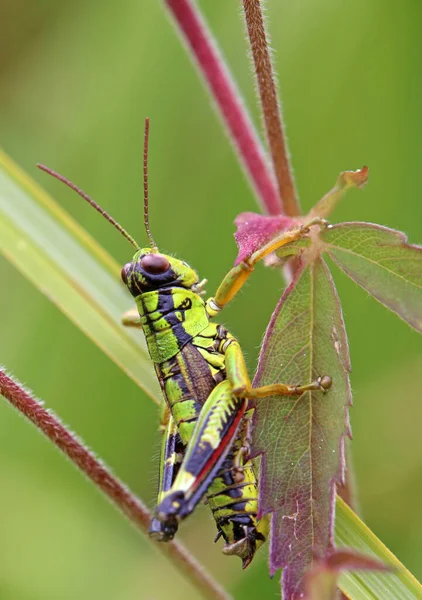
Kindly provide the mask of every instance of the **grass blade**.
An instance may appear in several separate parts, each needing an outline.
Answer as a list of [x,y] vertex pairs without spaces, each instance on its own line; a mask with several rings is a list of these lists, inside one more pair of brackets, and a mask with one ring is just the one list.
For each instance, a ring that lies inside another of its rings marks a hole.
[[363,554],[377,558],[391,567],[393,572],[383,573],[372,571],[349,572],[343,573],[340,579],[339,586],[347,598],[355,600],[415,600],[422,597],[422,587],[415,578],[393,554],[359,518],[342,499],[337,496],[335,533],[336,543],[340,546],[349,546]]
[[110,358],[154,399],[159,398],[159,390],[146,347],[139,332],[126,329],[120,323],[122,313],[130,307],[131,299],[119,280],[119,267],[97,243],[38,186],[18,169],[3,153],[0,160],[0,250],[20,271],[104,351]]

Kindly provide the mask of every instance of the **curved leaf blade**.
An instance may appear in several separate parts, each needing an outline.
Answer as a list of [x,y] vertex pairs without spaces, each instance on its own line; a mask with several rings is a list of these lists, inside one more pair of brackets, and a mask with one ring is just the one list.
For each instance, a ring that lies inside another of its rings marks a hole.
[[321,232],[321,238],[325,245],[325,250],[341,270],[383,304],[417,330],[422,332],[422,247],[408,244],[406,236],[401,232],[370,223],[353,222],[334,225]]
[[283,567],[283,599],[288,600],[299,597],[304,591],[304,575],[314,561],[315,555],[324,556],[332,542],[334,483],[342,477],[344,436],[348,430],[347,409],[344,403],[350,403],[349,362],[347,341],[340,306],[330,273],[322,259],[318,258],[302,269],[292,285],[288,288],[277,307],[265,336],[254,386],[283,382],[294,383],[312,381],[319,375],[328,374],[333,378],[333,386],[325,396],[320,392],[308,392],[299,397],[272,397],[259,401],[254,439],[254,453],[262,454],[260,474],[260,505],[263,513],[273,512],[270,554],[270,569],[272,573]]
[[416,579],[393,554],[359,518],[341,498],[337,497],[336,508],[335,540],[339,547],[349,546],[365,555],[380,560],[393,569],[388,573],[382,573],[371,571],[345,572],[340,576],[339,586],[346,597],[352,600],[392,600],[415,600],[422,597],[422,587]]
[[145,344],[140,333],[123,327],[120,323],[122,313],[130,306],[131,300],[123,286],[119,282],[119,268],[107,253],[95,242],[46,194],[3,155],[1,155],[0,174],[0,250],[20,271],[82,330],[125,372],[154,399],[161,397]]

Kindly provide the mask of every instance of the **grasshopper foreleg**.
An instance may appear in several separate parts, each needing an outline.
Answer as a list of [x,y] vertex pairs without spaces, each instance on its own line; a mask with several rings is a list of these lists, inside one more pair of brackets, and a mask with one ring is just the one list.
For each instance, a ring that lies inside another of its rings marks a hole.
[[129,327],[142,328],[139,312],[137,308],[133,308],[125,312],[122,316],[122,324],[125,326]]
[[261,248],[254,252],[246,259],[231,269],[224,278],[217,290],[215,296],[207,299],[207,310],[210,316],[214,316],[228,304],[242,287],[253,271],[256,264],[267,256],[281,247],[300,239],[307,234],[312,226],[326,227],[328,222],[325,220],[317,217],[291,231],[284,232],[277,236]]

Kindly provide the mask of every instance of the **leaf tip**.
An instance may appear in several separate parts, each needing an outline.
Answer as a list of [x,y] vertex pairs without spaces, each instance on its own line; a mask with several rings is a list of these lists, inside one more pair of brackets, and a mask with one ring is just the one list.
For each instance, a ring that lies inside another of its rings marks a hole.
[[365,186],[368,180],[369,173],[369,169],[367,166],[363,166],[362,168],[355,171],[347,171],[343,172],[340,176],[343,180],[346,185],[350,186],[354,186],[360,189]]

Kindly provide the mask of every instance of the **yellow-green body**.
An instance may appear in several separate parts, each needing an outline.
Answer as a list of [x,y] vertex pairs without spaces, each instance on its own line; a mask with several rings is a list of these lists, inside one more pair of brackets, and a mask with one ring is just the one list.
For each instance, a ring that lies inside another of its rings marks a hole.
[[[189,289],[171,286],[141,294],[136,297],[140,321],[163,393],[172,418],[170,435],[179,435],[178,454],[172,447],[168,456],[163,452],[161,481],[165,480],[169,483],[168,471],[173,470],[173,485],[178,474],[180,481],[174,489],[183,489],[185,483],[189,484],[198,473],[180,469],[182,459],[180,449],[189,445],[204,405],[217,385],[226,380],[225,349],[236,340],[222,326],[212,323],[204,301],[200,295]],[[212,468],[203,486],[205,494],[216,521],[218,532],[226,540],[225,553],[239,553],[245,565],[249,563],[257,548],[266,540],[266,523],[259,527],[257,519],[258,487],[252,463],[242,455],[237,456],[243,445],[243,428],[239,428],[216,475]],[[221,442],[220,434],[226,413],[230,414],[234,407],[231,403],[233,393],[229,389],[227,398],[214,414],[214,422],[201,435],[201,443],[217,447]],[[158,523],[154,521],[153,533],[159,538]],[[159,505],[168,490],[160,489]],[[177,528],[176,524],[166,523],[172,533]],[[164,438],[163,447],[168,450],[168,439]]]
[[122,268],[122,279],[135,299],[139,314],[137,320],[126,319],[126,324],[141,325],[169,413],[163,420],[165,432],[163,441],[158,506],[149,532],[160,541],[172,540],[180,521],[190,514],[205,495],[216,520],[218,532],[226,541],[223,553],[239,555],[245,568],[268,535],[268,518],[258,519],[258,488],[253,465],[249,457],[251,439],[250,424],[254,409],[253,399],[274,395],[296,395],[308,390],[326,391],[331,385],[331,379],[327,376],[303,386],[279,383],[259,388],[252,388],[241,349],[237,341],[225,328],[209,321],[235,296],[253,270],[254,264],[275,249],[306,234],[308,227],[301,227],[271,242],[234,267],[223,280],[215,296],[204,301],[202,297],[202,286],[195,271],[182,261],[159,253],[155,247],[138,250],[132,261]]

